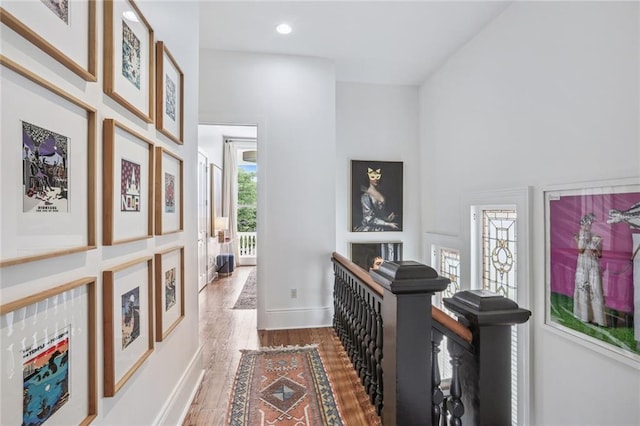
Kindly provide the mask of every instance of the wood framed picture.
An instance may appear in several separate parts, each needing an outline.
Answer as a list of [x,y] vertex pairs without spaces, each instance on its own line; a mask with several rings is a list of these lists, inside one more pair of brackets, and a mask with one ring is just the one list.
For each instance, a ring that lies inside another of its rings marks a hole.
[[210,215],[211,225],[210,223],[212,236],[216,230],[216,218],[222,217],[222,209],[223,173],[221,168],[213,163],[210,163],[210,189],[211,193],[210,198],[210,205],[211,211]]
[[[2,23],[40,49],[86,81],[96,82],[96,0],[42,0],[37,2],[33,1],[18,1],[4,2],[0,8],[0,19]],[[8,34],[3,33],[2,37],[6,39]]]
[[602,353],[622,355],[636,364],[640,360],[640,181],[636,179],[610,181],[552,187],[544,191],[546,252],[546,324],[571,336],[576,342],[598,349],[607,349]]
[[143,257],[103,271],[103,303],[104,375],[104,397],[111,397],[115,395],[150,355],[154,349],[153,322],[153,262],[152,257]]
[[350,245],[350,260],[367,271],[371,269],[377,270],[383,261],[399,261],[403,260],[403,255],[402,250],[403,246],[403,242],[352,242]]
[[153,142],[123,124],[111,119],[105,119],[103,125],[103,245],[113,245],[153,237],[153,212],[154,146]]
[[184,74],[163,41],[156,42],[156,128],[164,135],[173,141],[179,144],[183,144],[184,132]]
[[403,163],[386,161],[367,161],[351,160],[351,232],[360,232],[402,231],[403,227]]
[[161,235],[183,231],[183,160],[174,154],[162,147],[156,147],[155,159],[156,163],[155,190],[155,231],[156,235]]
[[69,94],[0,54],[2,95],[0,109],[1,133],[0,156],[0,186],[3,203],[3,211],[0,217],[0,267],[84,251],[95,248],[95,177],[96,109]]
[[154,122],[155,60],[154,32],[151,27],[136,5],[133,0],[114,1],[110,0],[104,0],[104,93],[109,96],[139,118],[148,123]]
[[85,277],[0,306],[0,325],[1,341],[0,362],[4,369],[0,386],[2,397],[0,401],[0,424],[40,425],[44,423],[88,425],[97,415],[97,405],[96,308],[96,277]]
[[156,341],[161,342],[170,334],[185,316],[184,285],[184,246],[172,248],[155,254],[155,295]]

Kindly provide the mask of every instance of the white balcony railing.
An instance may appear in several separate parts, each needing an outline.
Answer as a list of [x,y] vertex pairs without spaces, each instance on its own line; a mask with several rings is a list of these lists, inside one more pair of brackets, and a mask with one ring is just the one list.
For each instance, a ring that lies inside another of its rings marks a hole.
[[237,232],[239,248],[239,254],[240,258],[253,258],[257,257],[257,232]]

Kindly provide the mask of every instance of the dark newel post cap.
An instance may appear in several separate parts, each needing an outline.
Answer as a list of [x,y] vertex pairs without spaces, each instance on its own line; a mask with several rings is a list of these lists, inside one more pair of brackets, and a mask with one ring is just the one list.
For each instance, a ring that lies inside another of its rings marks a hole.
[[452,298],[444,298],[443,303],[449,309],[464,317],[473,324],[482,325],[510,325],[524,323],[528,320],[531,315],[529,310],[519,308],[516,302],[498,294],[487,290],[469,290],[455,293]]
[[404,294],[431,293],[446,289],[451,280],[439,276],[433,268],[415,261],[395,261],[397,262],[384,261],[377,271],[370,271],[371,277],[385,289],[395,294]]

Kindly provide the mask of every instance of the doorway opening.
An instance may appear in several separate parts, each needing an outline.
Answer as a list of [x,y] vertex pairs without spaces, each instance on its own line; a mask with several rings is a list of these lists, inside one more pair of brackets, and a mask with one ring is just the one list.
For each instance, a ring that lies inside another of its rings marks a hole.
[[215,280],[221,274],[232,274],[235,266],[257,266],[258,248],[257,228],[258,160],[257,125],[200,124],[198,132],[199,151],[207,158],[209,178],[208,205],[207,211],[208,217],[200,221],[208,226],[207,259],[206,263],[208,282]]

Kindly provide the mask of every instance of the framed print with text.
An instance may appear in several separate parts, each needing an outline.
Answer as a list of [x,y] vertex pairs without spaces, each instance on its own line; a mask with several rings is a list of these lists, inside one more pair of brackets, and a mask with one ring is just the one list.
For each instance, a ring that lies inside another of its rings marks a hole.
[[113,397],[150,355],[154,349],[153,322],[153,273],[152,269],[153,261],[151,257],[143,257],[103,271],[104,379],[104,397]]
[[0,386],[0,425],[76,424],[87,425],[97,416],[96,297],[96,277],[85,277],[0,306],[0,323],[1,343],[0,360],[2,367]]
[[2,95],[0,110],[1,133],[0,156],[0,188],[4,207],[0,218],[0,266],[6,266],[89,250],[95,248],[95,175],[96,109],[69,94],[0,54]]
[[[87,81],[96,82],[96,0],[42,0],[40,1],[11,1],[3,2],[0,8],[0,19],[2,23],[53,58],[80,77]],[[2,37],[6,39],[9,34],[3,33]]]
[[156,341],[161,342],[167,337],[185,316],[184,287],[184,247],[175,247],[155,254],[155,284],[156,328]]
[[163,134],[173,141],[179,144],[183,144],[184,130],[184,74],[163,41],[157,41],[156,47],[156,128]]
[[153,237],[153,188],[154,147],[153,142],[126,126],[112,119],[104,119],[103,127],[103,244],[112,245]]
[[155,188],[155,231],[156,235],[160,235],[183,231],[183,160],[174,154],[162,147],[156,147],[156,153],[155,157],[156,165]]
[[150,123],[154,122],[155,60],[154,32],[151,27],[136,5],[133,0],[114,1],[110,0],[104,0],[104,92],[113,99],[145,122]]
[[403,231],[403,162],[379,161],[367,161],[351,160],[351,224],[350,231],[359,232]]
[[546,283],[546,324],[571,335],[580,343],[596,348],[605,348],[608,355],[614,352],[632,360],[640,362],[640,179],[631,179],[591,183],[549,188],[544,193],[545,211]]

